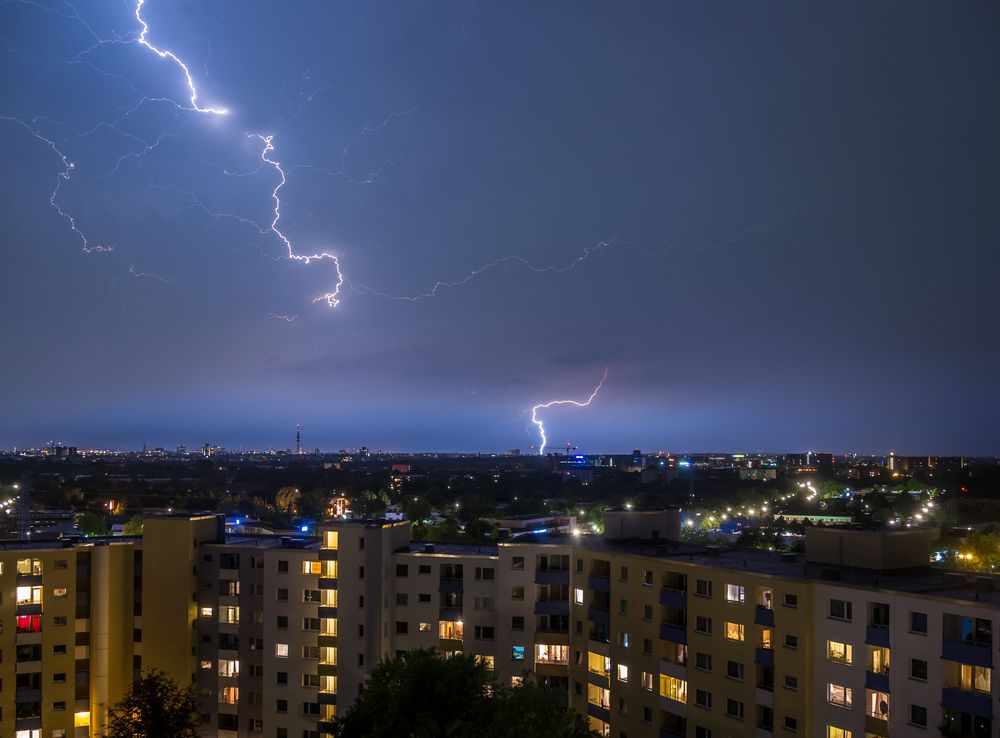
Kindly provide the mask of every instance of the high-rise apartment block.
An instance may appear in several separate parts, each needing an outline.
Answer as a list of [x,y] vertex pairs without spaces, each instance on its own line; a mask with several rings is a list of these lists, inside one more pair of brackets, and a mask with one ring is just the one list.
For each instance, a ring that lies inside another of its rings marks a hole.
[[204,735],[225,738],[319,738],[329,733],[336,714],[349,706],[378,661],[418,647],[475,655],[507,685],[530,676],[551,686],[600,734],[620,738],[813,736],[817,738],[861,738],[936,734],[997,738],[993,643],[1000,634],[1000,595],[993,577],[972,578],[928,569],[928,532],[808,528],[807,555],[701,547],[678,541],[676,513],[610,512],[605,537],[528,535],[494,546],[410,542],[407,522],[349,521],[324,525],[316,537],[227,536],[218,515],[147,518],[144,538],[10,544],[0,554],[0,735],[27,738],[99,735],[108,711],[140,670],[156,666],[199,692]]

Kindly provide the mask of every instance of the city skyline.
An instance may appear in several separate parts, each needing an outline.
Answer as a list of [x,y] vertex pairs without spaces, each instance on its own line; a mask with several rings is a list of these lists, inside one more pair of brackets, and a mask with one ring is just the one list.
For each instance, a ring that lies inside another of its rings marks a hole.
[[0,116],[5,269],[0,270],[0,325],[7,342],[0,377],[0,447],[40,445],[55,435],[70,445],[119,448],[177,444],[292,448],[287,429],[303,423],[303,448],[340,448],[350,441],[409,451],[499,451],[540,445],[531,409],[566,398],[585,399],[605,370],[608,378],[589,406],[546,408],[545,429],[552,448],[819,449],[843,452],[989,456],[999,450],[995,297],[1000,105],[995,95],[997,7],[973,3],[956,12],[928,2],[852,8],[707,8],[640,2],[627,9],[559,2],[529,9],[357,2],[290,9],[257,2],[179,8],[159,0],[132,4],[0,3],[2,35]]

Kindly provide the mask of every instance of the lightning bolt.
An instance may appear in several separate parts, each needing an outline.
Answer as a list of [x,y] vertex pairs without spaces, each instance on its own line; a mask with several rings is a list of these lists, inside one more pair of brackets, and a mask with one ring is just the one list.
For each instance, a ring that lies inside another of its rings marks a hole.
[[22,119],[10,116],[0,116],[0,120],[5,120],[21,126],[30,133],[33,137],[42,142],[58,156],[62,163],[63,168],[57,173],[55,186],[50,195],[49,200],[50,205],[55,209],[59,216],[67,221],[72,231],[77,234],[81,242],[83,251],[88,253],[97,252],[109,252],[115,248],[111,245],[103,245],[99,244],[91,246],[87,237],[78,226],[75,217],[60,206],[57,199],[63,184],[69,181],[76,166],[65,153],[61,150],[53,139],[48,138]]
[[547,439],[543,422],[538,416],[538,411],[560,405],[571,405],[577,407],[587,407],[595,399],[607,378],[608,371],[606,367],[602,378],[599,383],[585,401],[580,401],[569,399],[552,400],[547,402],[534,405],[531,409],[531,421],[538,429],[540,435],[541,441],[539,449],[539,455],[544,455],[544,450],[547,444]]
[[147,40],[147,35],[149,31],[149,26],[142,16],[142,9],[145,4],[146,0],[137,0],[135,10],[135,18],[141,27],[141,31],[136,41],[163,59],[169,59],[182,70],[190,96],[191,109],[197,112],[218,115],[225,115],[229,112],[225,108],[202,107],[197,104],[198,92],[188,66],[171,51],[158,48]]
[[284,244],[287,250],[288,258],[307,264],[317,260],[329,260],[333,262],[337,280],[333,292],[329,292],[314,299],[314,303],[324,301],[333,309],[339,304],[339,292],[344,280],[338,257],[330,252],[321,252],[313,254],[296,254],[289,238],[277,227],[281,217],[281,204],[280,191],[285,185],[287,181],[286,174],[280,163],[275,159],[269,158],[269,154],[274,151],[273,136],[250,133],[248,137],[256,139],[264,143],[260,158],[275,169],[279,176],[279,181],[271,193],[274,203],[274,216],[270,228]]
[[564,273],[572,270],[598,253],[614,246],[620,246],[632,249],[650,258],[664,259],[677,248],[686,247],[705,252],[730,246],[753,234],[765,232],[789,220],[794,215],[794,211],[766,224],[748,226],[736,234],[716,243],[701,244],[688,240],[677,241],[658,251],[648,249],[634,242],[615,236],[592,245],[584,247],[579,255],[563,265],[538,266],[526,258],[516,254],[508,254],[471,270],[462,278],[452,281],[438,281],[427,291],[413,295],[400,295],[387,293],[370,286],[361,284],[352,288],[355,293],[368,294],[395,301],[416,302],[437,297],[440,290],[460,287],[472,281],[484,273],[506,264],[517,264],[534,273]]

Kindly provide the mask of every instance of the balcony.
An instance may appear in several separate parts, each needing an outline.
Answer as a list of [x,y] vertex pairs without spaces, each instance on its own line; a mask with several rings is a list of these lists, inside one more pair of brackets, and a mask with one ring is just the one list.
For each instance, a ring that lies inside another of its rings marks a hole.
[[755,611],[754,624],[774,628],[774,611],[771,609],[757,604]]
[[659,738],[684,738],[684,733],[670,728],[661,728],[659,731]]
[[322,677],[333,677],[337,675],[337,668],[336,664],[324,663],[319,663],[317,666],[317,674]]
[[588,702],[587,707],[587,711],[588,715],[603,721],[606,722],[610,721],[610,714],[609,705],[599,705]]
[[452,594],[463,593],[464,589],[464,584],[463,579],[458,579],[440,578],[439,591],[441,593]]
[[774,668],[774,653],[772,649],[757,647],[755,649],[755,654],[754,663],[760,666],[770,668]]
[[992,651],[991,644],[985,642],[945,640],[942,643],[942,658],[951,661],[967,664],[992,668]]
[[536,569],[535,573],[534,582],[541,585],[569,585],[569,571],[566,569]]
[[686,609],[687,605],[687,596],[686,591],[664,587],[660,589],[659,604],[666,605],[679,609]]
[[16,579],[17,586],[38,586],[42,585],[42,574],[22,574],[18,573]]
[[588,587],[592,590],[610,594],[611,588],[610,576],[596,575],[591,574],[588,578]]
[[885,671],[881,672],[866,671],[865,680],[865,687],[874,691],[885,692],[889,692],[890,688],[889,675],[887,668]]
[[990,693],[982,693],[964,689],[958,686],[945,686],[942,690],[942,705],[945,710],[951,711],[962,712],[984,718],[992,718],[992,702]]
[[338,589],[338,582],[337,578],[320,578],[318,581],[318,586],[320,590],[334,590]]
[[323,618],[337,618],[337,614],[338,608],[330,606],[318,606],[318,617]]
[[317,700],[320,705],[336,705],[337,703],[336,698],[337,696],[335,692],[320,691],[317,695]]
[[441,607],[439,613],[439,620],[454,622],[459,622],[463,620],[463,611],[461,607]]
[[662,623],[660,626],[660,639],[676,643],[687,644],[687,632],[686,627],[672,623]]
[[338,549],[329,549],[323,548],[318,551],[318,559],[321,561],[338,561]]
[[865,717],[865,733],[882,738],[888,738],[889,734],[889,720],[881,717],[868,714]]
[[567,601],[563,600],[550,599],[548,600],[538,600],[535,602],[534,613],[545,615],[560,615],[569,616],[569,605]]
[[609,610],[593,606],[588,608],[588,617],[592,622],[607,626],[610,625],[610,614]]
[[882,625],[870,625],[866,627],[865,644],[881,647],[889,647],[889,631],[888,626]]

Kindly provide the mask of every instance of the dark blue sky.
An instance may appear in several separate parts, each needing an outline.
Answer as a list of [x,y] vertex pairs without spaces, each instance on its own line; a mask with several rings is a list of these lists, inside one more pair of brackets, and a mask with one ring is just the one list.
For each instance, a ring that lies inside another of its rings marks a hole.
[[[138,44],[134,6],[121,0],[0,2],[0,336],[0,446],[33,445],[52,439],[78,445],[201,444],[289,447],[298,420],[307,446],[461,450],[527,449],[537,441],[521,412],[559,396],[584,399],[608,367],[608,381],[589,409],[550,409],[544,416],[552,445],[573,441],[586,450],[745,449],[1000,454],[997,272],[1000,265],[1000,7],[991,2],[770,3],[578,2],[146,2],[149,41],[187,61],[203,104],[228,108],[224,117],[177,108],[187,98],[181,69]],[[346,278],[336,310],[312,301],[335,284],[331,262],[292,263],[270,225],[277,171],[260,161],[261,144],[246,133],[273,134],[274,153],[288,174],[279,226],[299,253],[336,252]],[[56,148],[75,164],[55,199],[92,245],[114,245],[113,252],[89,252],[48,200],[62,166]]]

